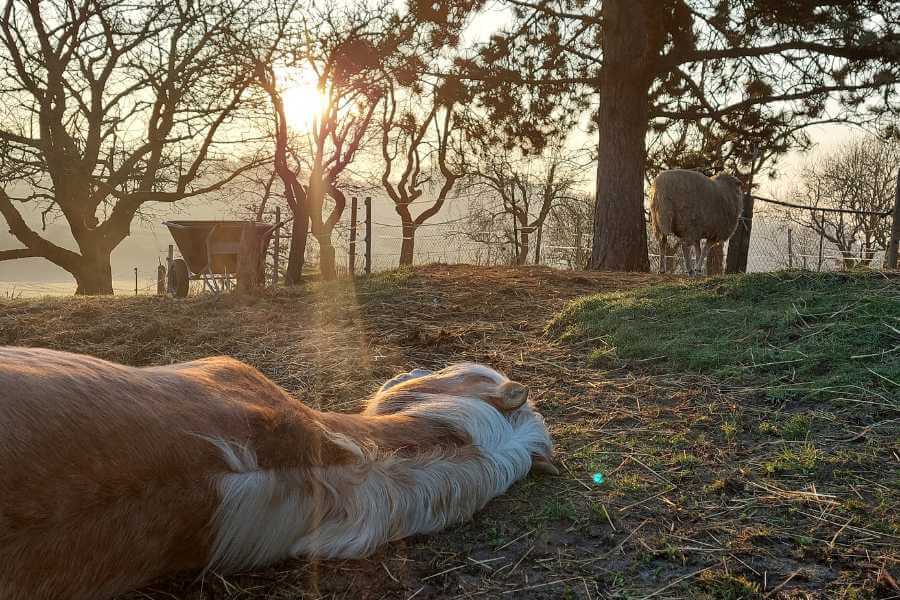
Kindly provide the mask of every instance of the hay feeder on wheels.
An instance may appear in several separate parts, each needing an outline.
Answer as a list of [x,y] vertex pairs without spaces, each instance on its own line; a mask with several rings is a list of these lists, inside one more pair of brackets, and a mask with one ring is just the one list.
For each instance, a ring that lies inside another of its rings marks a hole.
[[258,245],[259,272],[262,272],[266,249],[272,234],[278,225],[250,221],[180,220],[165,222],[182,256],[173,260],[167,269],[167,292],[176,297],[187,297],[191,281],[203,281],[203,289],[216,294],[232,290],[235,284],[242,251],[242,234],[245,224],[251,223],[255,228],[255,240]]

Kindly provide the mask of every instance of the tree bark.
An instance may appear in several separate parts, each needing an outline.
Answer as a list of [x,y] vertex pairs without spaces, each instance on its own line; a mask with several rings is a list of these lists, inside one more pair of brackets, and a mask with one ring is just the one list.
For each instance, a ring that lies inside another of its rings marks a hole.
[[402,222],[402,239],[399,263],[400,266],[408,266],[413,265],[415,238],[415,229],[414,224],[403,219]]
[[244,295],[250,295],[258,292],[261,283],[260,274],[260,259],[261,249],[258,238],[256,227],[253,222],[247,222],[242,225],[238,258],[237,285],[237,293]]
[[602,45],[604,59],[600,75],[600,88],[598,162],[593,232],[593,245],[589,268],[623,271],[650,271],[645,220],[643,208],[644,200],[645,139],[649,117],[649,91],[652,80],[652,68],[664,38],[654,27],[655,3],[648,0],[608,0],[602,4],[602,15],[605,23]]
[[94,296],[99,295],[112,295],[113,292],[110,261],[107,256],[105,263],[99,259],[92,261],[86,261],[84,269],[74,274],[77,284],[76,295]]
[[516,265],[523,265],[527,263],[527,260],[530,249],[530,236],[532,229],[528,227],[524,226],[520,229],[520,243],[518,249],[518,254],[516,258]]
[[[319,267],[321,279],[328,281],[337,278],[335,249],[332,239],[333,230],[340,218],[346,205],[346,196],[332,183],[326,181],[319,175],[313,174],[310,178],[310,186],[307,192],[307,203],[312,232],[319,244]],[[326,220],[322,220],[323,207],[326,194],[334,200],[334,204]]]
[[726,273],[732,274],[741,273],[746,273],[752,228],[752,222],[754,206],[754,200],[751,193],[747,193],[744,197],[742,214],[737,228],[729,242],[729,248],[726,263]]
[[891,232],[887,250],[885,257],[885,268],[890,269],[896,269],[898,265],[898,248],[900,248],[900,168],[898,168],[897,179],[895,191],[895,199],[893,208]]
[[72,272],[77,282],[76,295],[113,295],[113,286],[111,268],[111,249],[106,249],[97,242],[81,240],[79,244],[81,255],[76,269]]
[[305,252],[309,228],[309,219],[307,214],[302,210],[297,210],[294,214],[292,225],[291,245],[290,246],[289,255],[285,273],[285,285],[292,286],[300,283],[305,260]]
[[336,279],[335,249],[331,241],[330,230],[327,235],[316,236],[319,246],[319,264],[320,276],[322,280],[329,281]]

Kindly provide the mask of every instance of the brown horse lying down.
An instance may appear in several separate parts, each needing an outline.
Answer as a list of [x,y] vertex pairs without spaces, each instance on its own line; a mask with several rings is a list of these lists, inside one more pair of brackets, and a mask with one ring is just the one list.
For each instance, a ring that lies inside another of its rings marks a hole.
[[370,399],[363,414],[326,413],[310,409],[250,366],[224,356],[162,367],[132,368],[81,355],[38,349],[0,347],[0,599],[104,599],[179,571],[213,569],[223,571],[256,567],[294,556],[355,558],[367,556],[383,543],[414,534],[435,531],[468,518],[533,468],[552,471],[552,443],[542,419],[526,402],[528,388],[487,367],[471,363],[455,365],[434,373],[417,372],[392,380]]

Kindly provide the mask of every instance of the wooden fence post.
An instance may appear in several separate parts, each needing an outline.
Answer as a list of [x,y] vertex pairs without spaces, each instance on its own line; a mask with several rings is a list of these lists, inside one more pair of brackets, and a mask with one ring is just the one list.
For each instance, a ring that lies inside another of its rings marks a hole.
[[237,293],[242,294],[250,294],[255,292],[259,285],[259,261],[261,249],[257,237],[257,229],[255,223],[249,221],[242,224],[239,248],[237,271]]
[[168,275],[171,271],[173,267],[174,257],[174,246],[170,243],[167,250],[166,269],[167,276],[166,281],[166,293],[175,295],[175,288],[169,289],[169,279]]
[[278,284],[279,276],[280,248],[281,211],[280,210],[280,206],[276,206],[275,211],[275,225],[273,245],[274,245],[272,286],[273,290],[277,288]]
[[366,221],[365,225],[366,231],[366,236],[365,240],[366,244],[365,255],[365,272],[367,275],[371,274],[372,260],[372,209],[371,196],[366,196],[365,201]]
[[894,205],[893,209],[891,235],[886,255],[885,266],[888,269],[896,269],[898,265],[898,246],[900,246],[900,168],[898,168],[897,180]]
[[747,269],[748,258],[750,243],[754,205],[753,190],[753,184],[759,152],[758,144],[754,144],[747,192],[743,199],[743,208],[738,227],[729,242],[728,256],[726,262],[726,273],[745,273]]
[[355,273],[356,251],[357,227],[357,218],[358,202],[357,197],[353,196],[351,200],[350,221],[348,267],[351,279]]
[[134,289],[135,291],[135,295],[138,295],[138,268],[134,266],[134,279],[135,285]]
[[542,232],[543,222],[538,226],[537,230],[535,243],[534,262],[537,266],[541,264],[541,254]]
[[157,275],[157,295],[161,296],[166,294],[166,279],[167,271],[166,266],[160,263],[158,266]]

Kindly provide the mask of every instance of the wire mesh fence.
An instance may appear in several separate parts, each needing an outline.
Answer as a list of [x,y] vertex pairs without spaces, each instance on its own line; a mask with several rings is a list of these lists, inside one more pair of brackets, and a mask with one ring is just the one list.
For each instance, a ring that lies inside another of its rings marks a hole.
[[[762,272],[793,268],[820,271],[834,271],[863,266],[878,269],[883,268],[885,248],[860,240],[845,240],[842,248],[823,233],[803,224],[802,213],[808,208],[793,208],[788,212],[777,206],[757,203],[757,213],[753,216],[747,272]],[[435,263],[487,265],[514,265],[523,250],[521,236],[515,240],[508,229],[483,230],[473,225],[464,214],[421,224],[414,232],[412,265]],[[525,264],[537,264],[565,269],[583,269],[591,253],[590,230],[578,235],[569,246],[542,241],[540,233],[532,232],[525,252]],[[399,267],[404,236],[402,224],[385,216],[373,218],[371,248],[371,271],[377,272]],[[334,241],[341,273],[349,275],[349,217],[345,217],[335,228]],[[357,222],[359,230],[355,273],[364,273],[364,219]],[[659,270],[659,250],[648,230],[648,239],[651,269]],[[307,253],[310,264],[316,263],[317,247],[314,238],[310,237]],[[675,272],[684,272],[680,255],[669,264],[674,264]],[[889,228],[889,216],[883,214],[880,226]],[[722,252],[727,255],[727,242]]]
[[[584,269],[591,251],[591,228],[582,224],[561,236],[539,229],[530,232],[527,248],[523,248],[523,236],[514,234],[509,227],[489,229],[469,218],[463,206],[448,211],[416,227],[413,236],[412,265],[437,263],[493,266],[517,264],[517,256],[524,255],[524,264],[537,264],[564,269]],[[879,243],[871,231],[858,231],[835,242],[838,232],[816,230],[813,225],[822,221],[807,218],[816,210],[806,207],[784,206],[758,198],[757,208],[753,218],[747,266],[748,272],[762,272],[793,268],[817,271],[834,271],[858,267],[883,268],[886,243]],[[349,206],[335,226],[331,238],[335,251],[337,277],[348,277],[351,272],[351,252],[355,255],[352,272],[359,275],[366,272],[366,249],[368,243],[371,254],[369,267],[372,273],[399,267],[405,230],[389,199],[372,198],[371,239],[366,240],[366,221],[363,202],[359,202],[355,241],[351,243],[351,210]],[[113,288],[116,295],[155,294],[157,289],[156,264],[139,266],[137,275],[131,270],[113,273]],[[72,294],[75,282],[0,282],[0,298]],[[282,281],[290,244],[290,226],[282,227],[279,247],[269,245],[266,272],[269,283],[273,282],[274,254],[279,253],[280,277]],[[304,273],[315,274],[320,258],[319,243],[314,235],[308,235]],[[890,229],[890,215],[871,215],[867,223],[876,233]],[[659,268],[659,252],[652,235],[648,233],[649,257],[652,271]],[[683,262],[678,256],[669,263],[675,272],[683,272]],[[275,223],[275,212],[265,215],[264,220]],[[161,252],[157,262],[164,265],[165,252]]]

